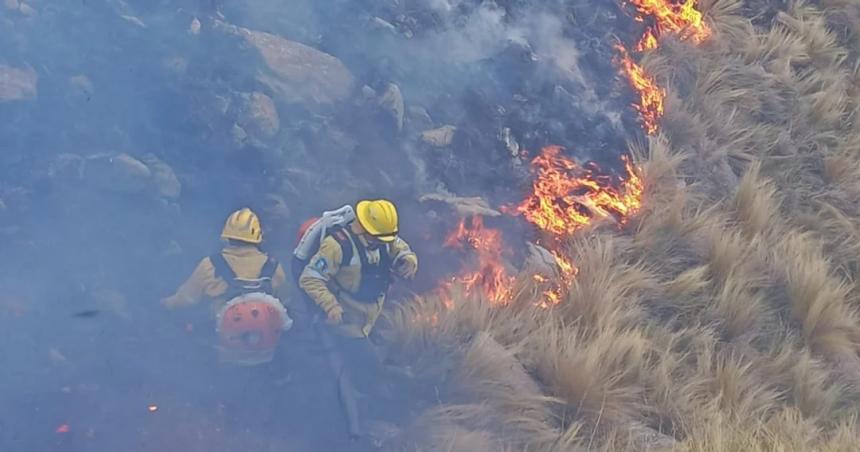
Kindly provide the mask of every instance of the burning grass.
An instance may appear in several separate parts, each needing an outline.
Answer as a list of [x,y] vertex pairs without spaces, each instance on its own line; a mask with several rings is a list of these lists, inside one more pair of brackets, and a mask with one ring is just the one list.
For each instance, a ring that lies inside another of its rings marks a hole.
[[[436,384],[460,388],[439,396],[433,414],[414,421],[413,430],[444,432],[472,440],[469,450],[669,450],[688,451],[853,450],[860,441],[860,358],[860,284],[860,214],[857,185],[860,99],[858,84],[857,24],[846,26],[844,17],[857,17],[851,2],[825,1],[819,6],[793,3],[765,29],[754,27],[735,0],[712,0],[700,5],[708,18],[692,13],[690,2],[675,6],[652,1],[633,1],[637,13],[657,19],[637,47],[654,55],[645,69],[675,83],[666,87],[662,126],[640,154],[634,187],[615,191],[610,199],[623,199],[626,192],[643,201],[625,217],[625,228],[613,227],[612,222],[579,221],[583,210],[568,207],[577,203],[598,219],[626,213],[598,196],[581,202],[595,193],[568,175],[578,170],[552,150],[544,154],[536,173],[550,174],[517,209],[527,220],[564,243],[552,249],[578,269],[574,276],[556,281],[566,291],[555,306],[541,306],[542,289],[530,275],[516,276],[504,307],[485,296],[453,297],[452,308],[439,310],[440,302],[431,296],[394,313],[394,330],[403,356],[421,356],[420,351],[435,350],[452,372],[429,373]],[[667,32],[682,38],[668,46],[657,45]],[[467,406],[482,422],[464,421]],[[514,374],[519,384],[504,382]],[[434,317],[433,323],[414,320]]]

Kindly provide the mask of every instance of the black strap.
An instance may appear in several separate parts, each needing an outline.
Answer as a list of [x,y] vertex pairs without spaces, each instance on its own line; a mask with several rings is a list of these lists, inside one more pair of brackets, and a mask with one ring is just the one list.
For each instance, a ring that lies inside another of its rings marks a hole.
[[386,292],[390,286],[391,278],[390,272],[391,264],[391,258],[388,250],[387,245],[379,249],[380,259],[377,264],[370,264],[367,257],[367,249],[358,237],[354,235],[351,231],[347,231],[352,243],[354,243],[357,249],[361,265],[361,278],[359,287],[356,293],[352,294],[356,300],[364,302],[376,302],[377,298]]
[[257,279],[259,280],[256,286],[250,286],[241,281],[224,256],[222,252],[209,255],[210,260],[213,264],[215,276],[225,281],[229,287],[226,294],[228,299],[247,291],[261,291],[271,294],[272,290],[271,282],[277,270],[279,263],[274,257],[268,257],[261,269]]
[[[339,227],[329,233],[340,245],[342,253],[342,259],[341,266],[349,265],[353,256],[353,240],[351,240],[351,232],[344,228]],[[363,253],[359,253],[360,257]]]
[[212,262],[215,272],[215,276],[223,280],[229,284],[227,285],[232,285],[235,280],[237,275],[229,265],[222,253],[218,252],[210,256],[210,261]]
[[260,277],[265,278],[272,279],[276,273],[278,265],[279,265],[278,260],[274,258],[269,256],[260,271]]

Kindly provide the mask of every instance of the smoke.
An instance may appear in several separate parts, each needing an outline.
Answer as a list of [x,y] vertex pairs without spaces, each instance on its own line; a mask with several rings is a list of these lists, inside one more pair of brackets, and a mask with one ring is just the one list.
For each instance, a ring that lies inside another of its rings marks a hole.
[[[158,303],[183,281],[201,258],[219,249],[219,230],[230,211],[247,205],[262,215],[266,249],[286,262],[297,225],[310,216],[369,195],[392,198],[401,205],[403,236],[412,242],[433,275],[448,269],[433,264],[439,241],[451,224],[416,200],[428,192],[484,197],[493,207],[520,200],[528,178],[526,156],[549,144],[563,145],[578,156],[612,161],[625,147],[626,97],[616,89],[605,32],[614,26],[614,3],[587,5],[597,19],[585,18],[562,2],[388,1],[210,1],[90,0],[78,2],[6,1],[0,21],[0,72],[0,109],[0,271],[0,352],[9,371],[0,374],[0,450],[102,450],[126,448],[130,441],[151,442],[154,448],[185,444],[189,450],[233,450],[304,433],[309,449],[339,448],[341,426],[325,424],[337,409],[334,399],[311,400],[307,394],[332,394],[332,388],[303,389],[325,380],[325,363],[297,361],[273,370],[254,373],[225,370],[212,363],[212,323],[205,303],[184,313],[165,313]],[[323,74],[311,66],[271,68],[264,54],[237,29],[269,33],[336,57]],[[318,87],[323,94],[347,93],[334,102],[290,101],[287,94],[306,95],[296,87],[329,77],[333,85]],[[445,126],[456,129],[449,143],[429,144],[421,133]],[[247,425],[255,416],[281,415],[297,427]],[[300,378],[290,365],[314,369]],[[349,76],[334,77],[340,63]],[[269,398],[292,409],[278,411]],[[64,423],[71,432],[54,433]]]

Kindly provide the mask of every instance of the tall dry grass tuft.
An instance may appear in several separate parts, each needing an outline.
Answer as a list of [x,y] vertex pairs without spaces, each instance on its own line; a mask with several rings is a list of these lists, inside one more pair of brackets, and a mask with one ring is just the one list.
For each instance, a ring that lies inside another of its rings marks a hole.
[[773,220],[779,213],[780,206],[776,193],[777,189],[771,181],[762,178],[760,162],[754,162],[748,167],[739,184],[732,200],[732,206],[735,217],[739,223],[746,238],[753,239],[773,232]]
[[557,309],[558,314],[569,323],[576,323],[584,330],[597,332],[612,328],[635,324],[640,314],[637,298],[642,292],[651,290],[657,286],[657,281],[642,263],[632,261],[620,251],[630,245],[610,236],[598,236],[592,239],[573,241],[571,248],[571,255],[579,270],[576,278],[572,281],[565,301]]
[[586,419],[598,425],[603,422],[610,424],[625,420],[639,418],[641,410],[642,391],[641,378],[647,367],[649,346],[647,338],[635,330],[623,330],[607,329],[586,335],[578,332],[576,328],[559,322],[545,324],[528,338],[524,346],[527,351],[524,356],[527,366],[532,369],[538,381],[547,387],[549,393],[558,397],[566,403],[560,416],[567,422],[578,419]]
[[821,427],[833,422],[835,414],[856,412],[857,408],[852,406],[856,401],[846,384],[840,382],[830,370],[825,362],[812,356],[808,349],[797,349],[789,337],[785,342],[777,345],[775,349],[766,356],[762,366],[763,374],[772,376],[772,382],[784,392],[788,404],[797,409],[804,418]]
[[779,257],[786,286],[788,309],[792,319],[799,324],[799,330],[807,344],[815,351],[833,357],[856,356],[858,349],[857,335],[860,328],[856,312],[852,309],[849,298],[850,290],[848,284],[831,274],[828,261],[822,254],[820,249],[805,235],[793,234],[786,237],[781,243]]
[[644,149],[634,148],[645,185],[644,208],[622,228],[601,223],[568,240],[566,252],[579,269],[562,304],[544,310],[536,306],[543,297],[529,274],[519,276],[511,303],[500,308],[479,297],[455,293],[453,308],[433,297],[420,298],[389,313],[395,356],[441,389],[403,435],[402,450],[525,450],[820,451],[857,450],[860,438],[860,203],[860,7],[854,0],[784,2],[751,20],[743,15],[753,3],[740,0],[700,0],[714,35],[700,46],[672,38],[641,62],[668,90],[662,130]]

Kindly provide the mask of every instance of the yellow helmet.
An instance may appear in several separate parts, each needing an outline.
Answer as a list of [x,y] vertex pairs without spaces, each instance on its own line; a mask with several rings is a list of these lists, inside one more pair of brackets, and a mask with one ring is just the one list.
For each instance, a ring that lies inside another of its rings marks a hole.
[[356,216],[360,225],[370,235],[384,242],[390,242],[394,241],[398,233],[398,216],[396,208],[393,203],[387,200],[363,200],[358,203],[356,207]]
[[244,208],[234,212],[228,217],[221,234],[221,239],[232,239],[249,243],[258,244],[262,242],[262,232],[259,219],[255,213],[248,208]]

